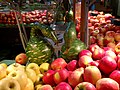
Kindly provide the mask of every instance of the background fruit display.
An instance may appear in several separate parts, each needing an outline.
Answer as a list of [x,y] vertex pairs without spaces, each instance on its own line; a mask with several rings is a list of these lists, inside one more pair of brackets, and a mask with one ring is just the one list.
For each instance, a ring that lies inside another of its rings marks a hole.
[[[45,10],[35,10],[33,11],[25,11],[24,13],[24,10],[21,14],[22,17],[21,17],[24,24],[29,24],[33,23],[38,22],[46,24],[51,24],[53,21],[53,13],[49,11]],[[11,12],[1,12],[0,15],[0,23],[2,24],[6,24],[13,25],[17,24],[14,11],[9,11]],[[20,13],[18,12],[16,12],[17,16],[19,16],[19,20],[21,20],[20,17]]]
[[[83,50],[79,52],[78,57],[79,57],[76,61],[75,59],[70,61],[71,62],[66,62],[66,60],[65,59],[60,57],[55,59],[50,63],[43,63],[39,65],[36,63],[29,63],[25,56],[25,54],[23,55],[20,54],[16,56],[15,60],[16,62],[19,58],[22,61],[26,62],[26,64],[22,64],[21,62],[17,62],[9,65],[4,64],[6,63],[1,63],[0,66],[0,90],[4,90],[2,89],[9,90],[82,90],[119,90],[120,88],[120,78],[119,80],[120,74],[120,52],[118,52],[120,45],[120,41],[115,47],[114,49],[108,46],[106,47],[100,47],[99,45],[95,44],[90,44],[88,48]],[[9,84],[11,86],[5,86]],[[7,83],[6,84],[6,85],[3,84]],[[111,54],[112,52],[112,56]]]
[[[100,47],[109,46],[114,47],[116,43],[117,44],[120,40],[120,26],[114,25],[113,22],[114,16],[111,15],[113,14],[101,12],[95,11],[89,11],[88,14],[88,27],[89,33],[90,43],[88,44],[95,44],[95,43],[99,45]],[[76,21],[76,31],[78,32],[78,36],[80,39],[80,18],[77,18]]]

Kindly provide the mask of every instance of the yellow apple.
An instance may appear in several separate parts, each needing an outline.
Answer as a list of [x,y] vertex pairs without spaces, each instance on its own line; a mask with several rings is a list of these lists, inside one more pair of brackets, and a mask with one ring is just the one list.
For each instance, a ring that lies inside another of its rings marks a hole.
[[27,76],[25,72],[20,70],[16,70],[18,71],[14,70],[12,71],[6,76],[12,78],[18,81],[19,85],[20,83],[21,90],[25,90],[24,89],[26,85],[28,80],[27,81]]
[[5,67],[1,65],[0,66],[0,80],[6,77],[7,76],[7,72]]
[[0,90],[21,90],[20,87],[20,86],[17,80],[14,80],[16,79],[5,77],[7,78],[2,78],[4,79],[0,80]]
[[26,85],[24,89],[25,90],[34,90],[34,84],[31,79],[27,78],[27,80],[28,80]]
[[44,82],[42,80],[43,74],[39,74],[38,73],[37,78],[35,82],[35,85],[42,84]]
[[1,63],[0,65],[5,66],[3,67],[7,68],[7,64],[5,63]]
[[7,68],[7,71],[8,75],[11,71],[18,70],[25,71],[25,66],[22,65],[18,63],[12,63],[14,64],[10,64]]
[[29,63],[26,67],[26,69],[33,69],[35,71],[37,75],[40,74],[39,68],[38,64],[34,63]]
[[35,90],[39,90],[39,89],[42,85],[43,84],[39,84],[35,86]]
[[48,70],[49,70],[50,64],[48,63],[42,63],[40,66],[40,71],[43,75],[44,73],[45,72]]
[[35,71],[32,69],[26,68],[25,73],[26,73],[28,78],[32,80],[33,84],[37,79],[37,76]]

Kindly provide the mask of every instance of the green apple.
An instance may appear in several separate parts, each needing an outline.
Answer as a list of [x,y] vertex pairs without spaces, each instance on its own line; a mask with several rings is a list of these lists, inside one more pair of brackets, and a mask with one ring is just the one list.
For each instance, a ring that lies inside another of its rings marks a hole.
[[10,64],[7,68],[7,73],[8,75],[11,71],[18,70],[25,71],[25,66],[22,65],[18,63],[12,63],[14,64]]
[[44,73],[45,72],[48,70],[49,70],[50,64],[48,63],[42,63],[40,66],[40,71],[43,75]]
[[33,69],[36,73],[37,75],[41,73],[40,72],[38,64],[34,63],[29,63],[26,67],[26,69]]
[[13,79],[17,80],[20,85],[21,89],[21,90],[25,90],[24,89],[26,85],[28,80],[27,81],[27,76],[25,72],[20,70],[16,70],[18,71],[14,70],[8,74],[7,77],[13,78]]
[[32,69],[26,68],[25,73],[26,73],[28,78],[32,80],[33,84],[37,79],[37,76],[35,71]]
[[25,90],[34,90],[34,84],[31,79],[27,78],[27,80],[28,80],[26,85],[24,89]]
[[17,80],[16,80],[12,78],[6,77],[7,78],[2,78],[4,79],[0,80],[0,90],[21,90],[20,87],[20,85]]
[[0,80],[6,77],[7,76],[7,72],[5,67],[1,65],[0,66]]

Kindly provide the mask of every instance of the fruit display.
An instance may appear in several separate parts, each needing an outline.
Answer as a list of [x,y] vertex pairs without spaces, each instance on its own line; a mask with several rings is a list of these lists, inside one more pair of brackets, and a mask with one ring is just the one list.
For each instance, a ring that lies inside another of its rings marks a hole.
[[[16,62],[8,65],[5,63],[1,63],[0,61],[0,90],[120,90],[120,27],[113,24],[112,23],[110,19],[115,17],[110,14],[105,14],[102,12],[98,12],[96,11],[95,13],[89,12],[88,31],[89,29],[90,35],[90,45],[87,47],[82,41],[78,39],[77,34],[81,33],[78,29],[80,26],[80,22],[77,23],[79,26],[75,26],[75,23],[70,21],[65,23],[68,26],[64,34],[64,43],[62,47],[61,46],[60,56],[58,57],[57,58],[54,52],[55,49],[48,40],[47,38],[50,38],[57,46],[58,42],[58,39],[54,31],[50,26],[46,25],[46,20],[44,23],[36,24],[31,28],[30,38],[27,44],[25,51],[25,53],[21,53],[17,55],[16,54],[15,60],[13,60]],[[58,19],[59,22],[62,19]]]
[[[108,46],[103,48],[96,44],[92,44],[86,49],[80,51],[78,55],[79,58],[75,60],[75,59],[70,60],[72,61],[66,62],[65,58],[59,57],[55,59],[50,63],[47,63],[45,62],[41,64],[34,63],[28,62],[25,57],[25,53],[21,57],[21,53],[16,56],[19,60],[20,57],[22,61],[27,61],[27,63],[23,65],[21,62],[11,63],[13,64],[8,65],[4,63],[0,63],[0,90],[47,90],[118,90],[120,89],[119,85],[120,85],[120,59],[120,52],[118,53],[116,48],[120,45],[120,41],[115,47],[114,49]],[[114,54],[115,55],[111,55],[110,53]],[[98,58],[94,57],[97,56]]]
[[[115,25],[112,20],[112,19],[116,17],[112,16],[112,14],[108,13],[100,12],[96,11],[92,12],[94,11],[89,11],[88,14],[88,25],[89,35],[90,41],[89,39],[89,44],[95,44],[95,43],[99,45],[100,47],[109,46],[114,47],[120,40],[120,26]],[[78,37],[81,37],[79,36],[80,32],[80,17],[79,19],[78,17],[76,26],[76,30],[78,33]]]
[[[22,17],[21,17],[24,24],[29,24],[33,23],[38,22],[46,24],[51,24],[53,22],[53,18],[54,16],[52,12],[47,10],[35,10],[31,11],[22,11],[21,14]],[[0,12],[0,24],[1,24],[16,25],[17,23],[15,16],[15,15],[14,11],[10,11],[8,12]],[[21,21],[20,17],[20,13],[18,12],[16,12],[17,16],[19,16],[19,20]]]

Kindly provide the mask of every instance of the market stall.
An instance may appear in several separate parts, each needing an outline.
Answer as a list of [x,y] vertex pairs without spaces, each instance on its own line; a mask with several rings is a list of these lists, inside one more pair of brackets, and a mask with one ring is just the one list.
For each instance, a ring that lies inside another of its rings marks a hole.
[[[5,11],[0,12],[0,39],[2,43],[0,48],[4,47],[6,48],[2,50],[8,51],[7,53],[3,51],[6,55],[0,60],[0,90],[47,90],[107,90],[120,90],[120,79],[119,81],[120,75],[120,19],[115,15],[112,12],[113,9],[103,0],[100,1],[98,0],[93,4],[97,5],[93,10],[89,9],[90,3],[88,0],[81,0],[83,1],[77,0],[61,0],[49,1],[43,0],[43,2],[38,0],[35,4],[33,0],[27,0],[24,4],[19,2],[7,0],[4,4],[9,4],[10,8],[12,3],[12,9]],[[19,7],[16,9],[16,5]],[[25,7],[21,7],[22,4]],[[5,9],[9,9],[7,6]],[[20,3],[20,6],[17,4]]]

